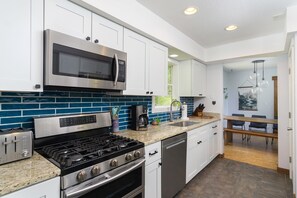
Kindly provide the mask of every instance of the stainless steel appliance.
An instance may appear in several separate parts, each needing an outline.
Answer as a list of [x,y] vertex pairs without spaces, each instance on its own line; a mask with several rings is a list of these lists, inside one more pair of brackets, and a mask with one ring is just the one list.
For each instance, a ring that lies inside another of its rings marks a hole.
[[112,198],[119,197],[144,197],[144,144],[134,140],[115,135],[110,133],[111,121],[110,112],[103,113],[88,114],[38,118],[34,118],[35,128],[35,145],[36,151],[45,157],[61,169],[61,198],[81,198],[108,197]]
[[130,108],[132,108],[132,122],[131,127],[133,130],[142,131],[147,130],[148,128],[148,117],[147,106],[143,105],[134,105]]
[[0,132],[0,164],[2,164],[19,160],[28,158],[32,156],[33,154],[33,134],[31,130],[25,130],[21,128],[17,129],[13,129],[5,131]]
[[45,88],[69,87],[82,88],[109,89],[108,90],[126,90],[126,65],[127,55],[126,53],[84,40],[61,33],[51,30],[45,30],[45,57],[44,80],[44,84]]
[[162,141],[162,170],[161,174],[162,198],[171,198],[175,195],[181,190],[182,190],[186,183],[186,154],[187,136],[185,132],[183,134],[172,137]]

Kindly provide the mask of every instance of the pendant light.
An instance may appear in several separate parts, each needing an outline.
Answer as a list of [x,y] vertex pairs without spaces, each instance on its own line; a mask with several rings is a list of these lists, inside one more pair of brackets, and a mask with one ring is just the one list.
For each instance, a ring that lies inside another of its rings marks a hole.
[[[253,74],[249,76],[250,79],[255,81],[256,82],[254,88],[253,87],[252,92],[256,93],[259,92],[263,92],[263,88],[267,88],[269,84],[269,83],[265,78],[265,73],[264,64],[265,60],[255,60],[251,62],[254,64],[254,69]],[[259,82],[260,74],[258,72],[258,65],[261,64],[262,62],[262,77],[261,82]]]

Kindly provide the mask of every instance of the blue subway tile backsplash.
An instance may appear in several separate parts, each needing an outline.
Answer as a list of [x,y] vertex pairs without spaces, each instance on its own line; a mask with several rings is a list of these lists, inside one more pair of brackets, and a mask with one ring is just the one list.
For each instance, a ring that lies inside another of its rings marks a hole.
[[[120,130],[124,130],[130,127],[131,123],[131,113],[130,111],[131,105],[148,105],[149,120],[150,122],[155,118],[159,118],[161,122],[165,122],[169,120],[169,112],[159,113],[152,113],[152,96],[110,96],[103,92],[88,92],[66,91],[46,91],[41,93],[33,93],[29,92],[25,93],[21,92],[0,92],[0,129],[4,129],[20,127],[27,128],[34,128],[33,121],[33,117],[53,115],[59,115],[83,113],[90,113],[108,111],[114,106],[122,106],[119,115]],[[191,115],[193,111],[194,99],[193,97],[181,97],[180,100],[188,104],[188,115]],[[180,116],[180,112],[174,112],[174,116]]]

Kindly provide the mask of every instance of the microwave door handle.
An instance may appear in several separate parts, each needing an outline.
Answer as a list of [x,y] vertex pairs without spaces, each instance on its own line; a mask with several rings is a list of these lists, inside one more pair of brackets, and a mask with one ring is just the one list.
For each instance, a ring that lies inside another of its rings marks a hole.
[[65,195],[65,198],[72,198],[81,196],[87,193],[92,191],[93,190],[110,182],[136,169],[142,165],[145,161],[145,159],[142,159],[136,164],[131,167],[130,167],[118,174],[106,179],[106,180],[94,184],[86,187],[87,188],[80,189],[76,191],[67,193],[66,191]]
[[114,56],[116,64],[116,73],[114,82],[114,86],[118,85],[117,84],[119,72],[119,63],[117,54],[114,55]]

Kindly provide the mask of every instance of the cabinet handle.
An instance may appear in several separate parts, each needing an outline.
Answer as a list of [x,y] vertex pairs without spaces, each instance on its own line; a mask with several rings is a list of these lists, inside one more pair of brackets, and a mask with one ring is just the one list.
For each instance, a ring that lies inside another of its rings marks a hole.
[[216,125],[211,128],[217,128],[217,125]]
[[155,153],[149,153],[149,156],[152,156],[158,153],[157,149],[156,151],[153,152]]
[[41,85],[40,84],[36,84],[35,87],[35,89],[40,89],[41,87]]
[[146,94],[149,94],[149,91],[147,91]]
[[203,141],[199,141],[198,143],[197,141],[197,144],[201,144],[202,142]]
[[86,38],[87,41],[90,41],[91,38],[88,36]]
[[95,38],[94,43],[99,43],[99,41],[100,40],[96,39]]
[[162,166],[162,163],[160,161],[159,166]]
[[150,94],[153,94],[153,92],[150,92]]
[[214,135],[217,135],[217,132],[215,132]]

